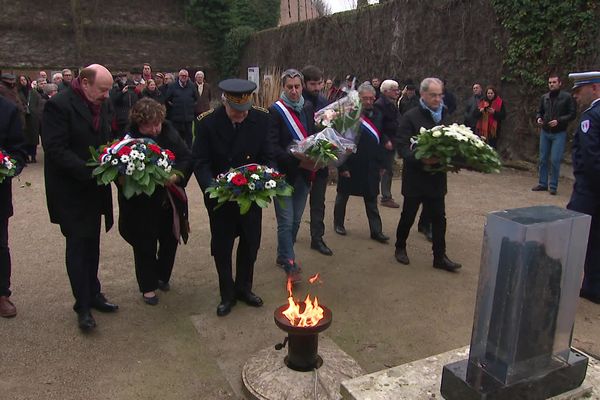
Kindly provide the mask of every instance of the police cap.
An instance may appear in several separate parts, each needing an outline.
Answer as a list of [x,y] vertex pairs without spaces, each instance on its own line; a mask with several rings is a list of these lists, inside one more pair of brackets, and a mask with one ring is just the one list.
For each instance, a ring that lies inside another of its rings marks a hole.
[[572,89],[575,89],[582,86],[589,84],[600,83],[600,71],[590,71],[588,72],[570,73],[569,76],[570,79],[574,80],[574,85]]
[[228,104],[234,109],[240,111],[248,111],[252,106],[252,94],[257,86],[254,82],[243,79],[227,79],[220,82],[218,85],[223,92],[224,97]]

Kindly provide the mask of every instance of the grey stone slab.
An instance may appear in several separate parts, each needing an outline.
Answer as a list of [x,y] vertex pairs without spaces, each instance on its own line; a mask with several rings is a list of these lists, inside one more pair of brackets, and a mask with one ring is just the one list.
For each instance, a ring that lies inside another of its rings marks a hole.
[[[440,391],[441,374],[444,365],[468,358],[469,346],[465,347],[395,367],[342,382],[341,387],[341,392],[343,400],[389,400],[442,399]],[[553,400],[600,399],[600,361],[588,355],[589,363],[586,378],[580,387],[571,391],[552,398]]]
[[349,355],[344,352],[331,340],[322,334],[319,338],[319,347],[318,354],[323,358],[323,364],[319,369],[309,372],[301,372],[290,369],[285,365],[284,360],[288,349],[276,350],[272,347],[261,350],[247,361],[242,370],[242,381],[249,397],[256,400],[280,399],[295,400],[319,399],[324,400],[341,400],[340,387],[341,381],[360,376],[365,373],[362,369]]

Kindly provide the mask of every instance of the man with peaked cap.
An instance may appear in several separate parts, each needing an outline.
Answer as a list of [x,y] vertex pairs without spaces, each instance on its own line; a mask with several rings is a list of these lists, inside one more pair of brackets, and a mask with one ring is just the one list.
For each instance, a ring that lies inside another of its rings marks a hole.
[[573,139],[572,151],[573,169],[575,180],[572,196],[566,208],[591,215],[592,219],[585,262],[584,275],[580,296],[600,305],[600,249],[598,245],[600,241],[600,71],[569,74],[569,78],[574,79],[572,94],[580,107],[587,107],[581,116],[577,130]]
[[[195,176],[203,192],[212,185],[216,176],[231,169],[254,163],[264,165],[272,164],[274,158],[268,135],[270,121],[268,111],[264,109],[252,106],[252,93],[256,88],[256,84],[250,81],[241,79],[228,79],[219,83],[219,88],[223,91],[222,98],[223,105],[214,110],[209,110],[198,117],[195,126],[195,139],[192,152],[195,163]],[[246,214],[241,215],[238,203],[228,202],[216,209],[217,203],[216,199],[211,199],[205,192],[204,201],[209,216],[211,235],[211,254],[214,258],[218,274],[221,300],[217,308],[217,316],[228,315],[238,299],[251,306],[260,307],[263,303],[262,299],[252,292],[253,272],[261,237],[262,209],[254,203]],[[236,259],[236,271],[234,279],[232,271],[232,252],[235,238],[239,237]]]

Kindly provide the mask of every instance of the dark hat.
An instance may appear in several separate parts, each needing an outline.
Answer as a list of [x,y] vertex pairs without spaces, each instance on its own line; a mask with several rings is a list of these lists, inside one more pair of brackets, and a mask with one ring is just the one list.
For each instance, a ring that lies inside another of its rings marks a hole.
[[14,74],[10,73],[2,73],[1,75],[1,79],[4,80],[16,80],[16,76]]
[[574,85],[572,89],[575,89],[584,85],[596,83],[600,83],[600,71],[588,71],[590,72],[570,73],[568,77],[574,81]]
[[257,87],[255,83],[251,81],[242,79],[229,79],[221,81],[218,85],[223,92],[224,96],[229,105],[236,110],[241,111],[248,111],[252,106],[252,94]]
[[136,67],[135,67],[130,70],[131,75],[132,74],[142,74],[142,70],[140,68]]

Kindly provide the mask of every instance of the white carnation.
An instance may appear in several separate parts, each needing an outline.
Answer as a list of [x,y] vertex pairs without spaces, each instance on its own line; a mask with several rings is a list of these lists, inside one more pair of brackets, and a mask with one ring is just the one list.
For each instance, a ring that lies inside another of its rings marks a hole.
[[432,136],[437,138],[438,137],[442,136],[442,132],[438,130],[436,130],[432,132]]
[[130,157],[127,155],[123,155],[120,157],[120,161],[123,163],[128,163],[130,161]]
[[136,150],[132,150],[130,153],[130,157],[133,159],[137,159],[139,157],[140,153]]

